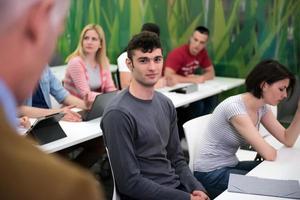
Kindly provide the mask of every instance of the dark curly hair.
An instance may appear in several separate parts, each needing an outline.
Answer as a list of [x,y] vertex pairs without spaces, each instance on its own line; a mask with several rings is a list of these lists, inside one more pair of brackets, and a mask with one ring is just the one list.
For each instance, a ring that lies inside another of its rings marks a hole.
[[158,49],[162,49],[161,43],[159,38],[157,34],[152,32],[147,31],[143,31],[143,32],[133,36],[128,45],[127,50],[128,57],[131,61],[132,59],[134,49],[135,50],[140,50],[144,53],[148,52],[152,52],[155,49],[160,48]]

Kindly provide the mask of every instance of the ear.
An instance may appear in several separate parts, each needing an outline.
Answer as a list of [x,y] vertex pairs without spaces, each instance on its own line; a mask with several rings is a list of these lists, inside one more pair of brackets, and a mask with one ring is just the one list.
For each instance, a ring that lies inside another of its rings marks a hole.
[[268,82],[267,84],[264,80],[260,85],[261,90],[264,91],[265,87],[266,89],[268,85]]
[[190,44],[191,43],[192,35],[188,40],[188,44]]
[[26,23],[25,32],[25,36],[28,40],[30,42],[33,44],[37,44],[39,45],[45,40],[43,39],[47,39],[47,34],[49,34],[47,30],[48,30],[54,27],[49,27],[51,24],[51,12],[54,5],[52,4],[54,4],[53,0],[42,0],[44,1],[40,1],[34,6],[32,6],[28,12],[28,15]]
[[126,64],[130,71],[132,72],[133,71],[133,67],[132,62],[129,58],[126,58]]

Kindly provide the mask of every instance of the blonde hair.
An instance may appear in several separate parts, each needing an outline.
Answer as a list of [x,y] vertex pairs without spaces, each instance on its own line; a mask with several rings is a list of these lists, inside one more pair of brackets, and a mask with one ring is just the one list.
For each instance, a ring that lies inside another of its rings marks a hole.
[[101,47],[100,47],[96,53],[95,60],[96,58],[96,62],[100,64],[101,69],[108,67],[109,67],[108,64],[109,63],[106,52],[106,44],[105,35],[103,30],[101,26],[97,24],[87,24],[83,29],[80,35],[79,43],[78,44],[76,50],[67,57],[66,62],[67,62],[74,57],[79,56],[83,58],[85,57],[85,53],[83,49],[83,40],[85,35],[87,31],[92,30],[96,31],[96,32],[98,35],[100,42]]

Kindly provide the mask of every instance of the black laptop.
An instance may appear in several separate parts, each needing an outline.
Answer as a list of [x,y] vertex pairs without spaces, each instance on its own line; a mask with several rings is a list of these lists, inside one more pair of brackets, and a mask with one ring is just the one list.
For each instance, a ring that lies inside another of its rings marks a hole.
[[90,110],[83,110],[78,112],[81,116],[83,121],[87,121],[92,120],[98,118],[102,116],[105,108],[110,102],[113,97],[117,94],[117,91],[113,91],[113,92],[104,93],[97,95],[94,101]]
[[31,127],[26,133],[26,136],[32,137],[35,140],[41,145],[49,143],[65,137],[67,136],[61,127],[58,122],[64,115],[64,113],[57,113],[43,117],[37,119]]

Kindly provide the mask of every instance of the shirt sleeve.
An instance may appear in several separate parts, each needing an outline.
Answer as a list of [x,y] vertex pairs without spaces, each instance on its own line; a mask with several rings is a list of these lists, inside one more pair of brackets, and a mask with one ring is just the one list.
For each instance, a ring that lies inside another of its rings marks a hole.
[[109,92],[117,90],[113,81],[111,73],[109,69],[103,69],[102,75],[101,79],[103,80],[103,86],[100,87],[104,90],[100,92]]
[[77,59],[71,59],[68,64],[68,72],[73,82],[75,87],[79,92],[80,95],[82,99],[86,96],[84,95],[88,95],[88,100],[90,101],[94,101],[95,97],[99,94],[99,92],[95,92],[91,91],[91,90],[88,83],[88,79],[86,76],[86,72],[82,63]]
[[231,103],[225,106],[223,106],[224,110],[224,116],[225,116],[227,121],[228,121],[233,117],[239,115],[247,115],[247,113],[245,109],[238,103]]
[[48,69],[48,75],[50,86],[50,94],[60,103],[62,103],[69,94],[67,90],[63,87],[61,82],[57,79],[50,69]]
[[167,147],[168,157],[171,161],[172,165],[175,169],[175,174],[179,175],[181,184],[185,186],[186,190],[190,193],[191,193],[195,190],[199,190],[205,192],[207,192],[206,191],[204,187],[193,175],[184,157],[184,156],[180,143],[177,125],[177,121],[176,112],[175,108],[172,108],[172,110],[171,117],[172,121],[170,129],[172,131],[170,135],[170,140]]
[[138,161],[135,155],[134,143],[135,123],[134,119],[119,110],[112,110],[105,114],[102,120],[101,125],[104,135],[104,140],[109,152],[112,169],[114,173],[117,187],[120,193],[132,198],[148,200],[153,199],[162,199],[185,200],[190,199],[190,194],[186,192],[165,186],[159,184],[142,176],[140,170]]
[[175,49],[169,53],[167,57],[165,67],[166,67],[173,69],[176,73],[181,68],[183,64],[182,63],[182,56],[180,54],[179,49]]
[[204,69],[207,68],[212,65],[212,63],[209,57],[208,53],[206,49],[202,49],[204,50],[199,54],[199,63],[200,67]]

